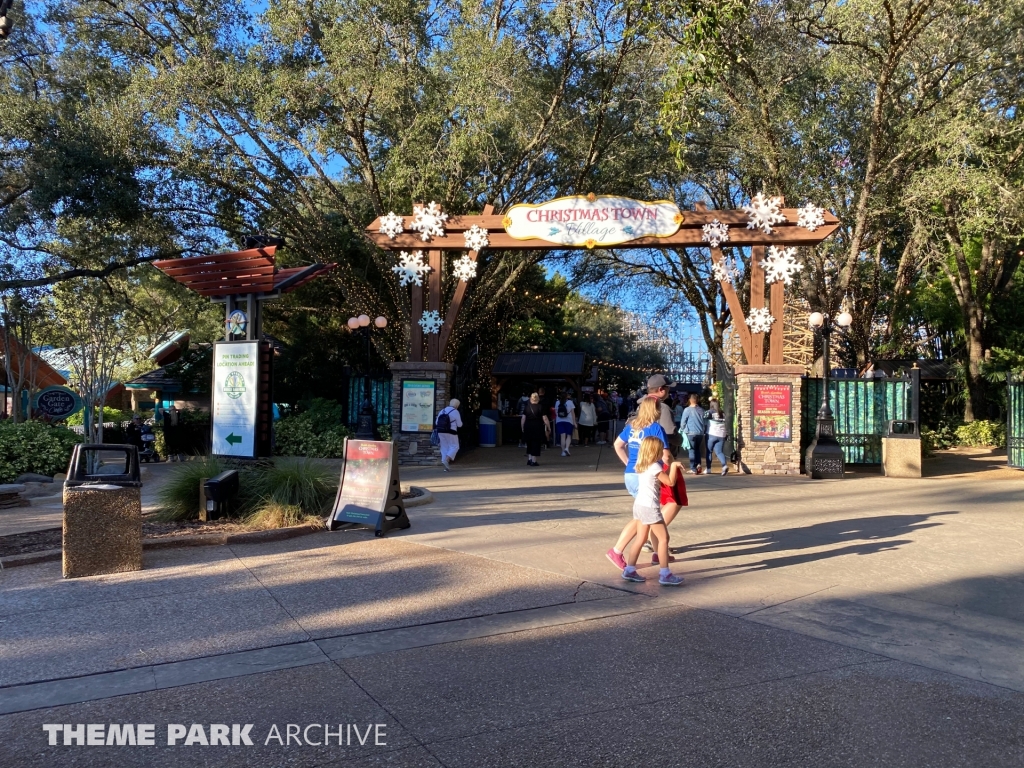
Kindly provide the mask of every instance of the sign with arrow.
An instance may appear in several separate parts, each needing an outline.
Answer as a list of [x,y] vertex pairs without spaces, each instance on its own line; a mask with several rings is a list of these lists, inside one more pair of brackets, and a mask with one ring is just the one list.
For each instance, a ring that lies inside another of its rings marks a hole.
[[219,342],[214,345],[212,415],[212,451],[213,455],[253,458],[256,454],[256,434],[259,376],[259,343],[255,341]]

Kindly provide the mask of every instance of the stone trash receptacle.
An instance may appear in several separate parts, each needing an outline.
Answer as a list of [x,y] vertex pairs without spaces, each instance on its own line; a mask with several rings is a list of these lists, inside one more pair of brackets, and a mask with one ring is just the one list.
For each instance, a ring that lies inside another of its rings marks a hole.
[[63,494],[63,578],[71,578],[142,570],[142,535],[141,482],[137,447],[129,445],[78,445],[74,449]]
[[917,424],[912,421],[902,421],[894,420],[889,422],[886,436],[882,438],[882,472],[886,477],[915,478],[922,478],[922,443]]

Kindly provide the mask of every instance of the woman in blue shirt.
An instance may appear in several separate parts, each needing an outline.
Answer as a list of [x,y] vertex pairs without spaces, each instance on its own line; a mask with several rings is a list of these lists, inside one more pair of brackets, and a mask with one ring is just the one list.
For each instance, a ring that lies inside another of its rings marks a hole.
[[691,470],[691,474],[701,474],[701,458],[703,454],[704,438],[706,429],[705,412],[698,404],[698,398],[696,394],[691,394],[689,398],[689,406],[683,410],[681,421],[681,431],[686,434],[690,446],[689,455]]

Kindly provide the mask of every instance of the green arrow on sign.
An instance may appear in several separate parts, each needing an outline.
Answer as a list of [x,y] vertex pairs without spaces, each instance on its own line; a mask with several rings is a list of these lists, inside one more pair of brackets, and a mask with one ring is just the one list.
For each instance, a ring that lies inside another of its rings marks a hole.
[[237,444],[242,442],[242,437],[231,433],[224,439],[230,444]]

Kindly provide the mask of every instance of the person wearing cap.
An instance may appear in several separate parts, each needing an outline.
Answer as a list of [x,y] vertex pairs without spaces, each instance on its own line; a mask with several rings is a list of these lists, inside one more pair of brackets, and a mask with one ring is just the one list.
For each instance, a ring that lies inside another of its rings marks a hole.
[[662,374],[655,374],[647,379],[647,395],[656,397],[659,402],[659,417],[658,421],[667,436],[670,450],[674,458],[677,454],[681,445],[681,438],[677,431],[677,426],[672,408],[667,404],[670,389],[675,384]]

